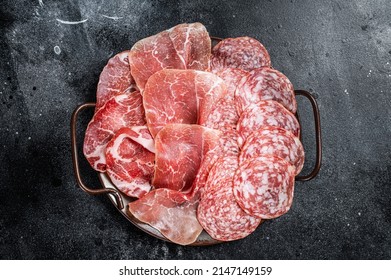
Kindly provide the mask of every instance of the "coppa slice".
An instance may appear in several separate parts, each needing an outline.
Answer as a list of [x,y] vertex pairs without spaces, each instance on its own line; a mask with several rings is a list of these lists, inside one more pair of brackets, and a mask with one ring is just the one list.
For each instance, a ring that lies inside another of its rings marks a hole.
[[216,101],[225,96],[226,92],[226,87],[223,80],[211,73],[193,70],[164,69],[156,73],[150,77],[146,85],[143,97],[143,101],[146,114],[147,125],[153,137],[167,124],[174,123],[197,124],[204,124]]
[[135,91],[137,88],[134,80],[131,75],[129,63],[128,59],[128,55],[129,51],[124,51],[119,53],[110,59],[107,64],[103,69],[100,75],[99,80],[97,87],[95,112],[99,110],[110,98],[116,95],[122,94],[125,90]]
[[232,178],[225,178],[224,180],[218,181],[212,186],[207,191],[203,196],[199,204],[197,214],[198,221],[209,235],[216,240],[229,241],[240,239],[245,237],[252,233],[257,228],[261,221],[261,219],[250,215],[243,211],[236,201],[233,192],[233,183]]
[[237,88],[238,92],[236,102],[238,103],[239,115],[248,105],[256,103],[262,100],[274,100],[280,103],[294,114],[297,110],[297,104],[292,83],[289,80],[284,74],[274,69],[267,67],[263,67],[251,71],[246,80],[242,80],[240,84]]
[[132,92],[129,90],[122,94],[114,96],[105,103],[104,106],[95,113],[87,128],[85,135],[83,150],[85,156],[93,168],[98,171],[103,172],[106,170],[106,164],[105,149],[107,144],[115,133],[122,127],[126,127],[146,125],[144,109],[142,105],[142,98],[139,92],[137,91]]
[[209,35],[205,27],[200,23],[194,23],[190,24],[181,24],[150,37],[141,40],[135,43],[129,53],[129,61],[132,75],[135,80],[137,85],[143,94],[145,85],[150,76],[158,71],[166,68],[175,69],[184,69],[205,70],[209,69],[211,48],[211,43]]
[[156,188],[167,188],[185,193],[189,193],[192,191],[191,187],[199,169],[202,161],[207,152],[214,149],[219,143],[219,139],[221,132],[198,125],[178,124],[169,124],[164,127],[157,135],[155,139],[155,148],[156,152],[155,165],[155,173],[151,184]]
[[279,103],[271,100],[261,101],[255,104],[248,106],[239,119],[237,126],[237,130],[239,134],[238,142],[241,147],[245,141],[250,134],[255,131],[265,126],[275,126],[283,128],[291,132],[296,136],[299,137],[300,133],[300,126],[298,121],[294,115],[286,109]]
[[294,186],[294,178],[295,168],[288,162],[280,158],[273,156],[262,156],[260,157],[247,159],[241,163],[234,176],[234,183],[233,190],[236,200],[242,209],[249,214],[264,219],[270,219],[278,217],[286,213],[290,208],[293,200]]
[[225,39],[220,42],[213,48],[212,52],[211,67],[212,71],[220,71],[226,68],[238,68],[249,71],[257,68],[265,66],[270,67],[271,65],[270,57],[266,49],[260,42],[253,38],[247,37],[239,37],[237,38],[229,38]]
[[166,189],[157,189],[148,193],[141,198],[133,202],[129,203],[129,210],[139,221],[146,223],[159,230],[166,238],[175,243],[183,245],[187,245],[195,242],[202,231],[203,230],[197,219],[196,214],[198,203],[196,199],[188,201],[183,198],[183,194],[177,191]]
[[251,158],[266,155],[273,155],[282,158],[294,166],[295,166],[295,175],[298,175],[303,168],[305,155],[304,154],[304,149],[302,144],[298,137],[295,136],[290,132],[280,127],[266,126],[260,129],[255,131],[248,137],[243,146],[240,155],[240,160],[241,162],[249,158]]
[[154,142],[146,126],[136,126],[129,128],[121,128],[109,142],[106,148],[106,170],[111,180],[118,189],[127,195],[133,197],[140,197],[146,194],[152,188],[150,183],[153,175],[155,154],[153,153],[154,149]]

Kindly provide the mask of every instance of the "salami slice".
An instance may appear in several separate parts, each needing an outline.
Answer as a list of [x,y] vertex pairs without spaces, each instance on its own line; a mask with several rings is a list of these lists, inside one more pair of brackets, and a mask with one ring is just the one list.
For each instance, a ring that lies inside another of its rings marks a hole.
[[226,179],[231,179],[232,181],[232,176],[235,172],[239,165],[239,159],[238,155],[231,155],[229,156],[223,156],[217,159],[214,164],[209,173],[208,176],[205,187],[203,191],[201,195],[201,199],[203,198],[202,194],[203,194],[207,193],[209,188],[217,186],[221,186],[220,182]]
[[225,68],[239,68],[245,70],[250,70],[261,67],[265,66],[270,67],[271,65],[270,57],[266,49],[260,42],[253,38],[247,37],[239,37],[235,38],[229,38],[225,39],[220,42],[213,48],[212,52],[211,67],[212,71],[219,71]]
[[203,125],[210,128],[215,129],[222,131],[226,131],[228,129],[236,128],[239,117],[236,110],[236,104],[233,98],[228,97],[224,97],[219,100],[214,107]]
[[101,73],[99,78],[99,82],[97,86],[96,99],[96,104],[95,111],[97,111],[113,96],[121,94],[125,91],[130,89],[132,91],[137,90],[135,82],[132,76],[131,77],[130,67],[128,59],[128,55],[129,51],[123,51],[110,59],[107,64],[103,69]]
[[286,213],[290,208],[293,200],[294,186],[294,178],[295,168],[288,162],[280,158],[273,156],[262,156],[260,157],[247,159],[240,164],[235,174],[233,190],[236,200],[242,209],[249,214],[264,219],[269,219],[276,218]]
[[241,82],[237,89],[238,92],[236,102],[238,103],[239,115],[248,105],[256,103],[262,100],[274,100],[280,103],[294,114],[297,110],[297,104],[292,83],[289,80],[284,74],[274,69],[267,67],[263,67],[251,71],[247,79]]
[[300,126],[298,121],[295,116],[279,103],[275,101],[269,100],[265,101],[261,101],[256,104],[249,105],[238,120],[237,130],[239,134],[238,142],[240,147],[241,147],[249,135],[254,131],[260,129],[265,126],[275,126],[283,128],[291,132],[296,136],[299,137],[300,133]]
[[127,195],[133,197],[140,197],[147,193],[151,188],[150,182],[152,178],[154,170],[154,164],[155,154],[149,150],[154,148],[154,142],[146,126],[137,126],[139,127],[125,128],[120,129],[107,145],[106,150],[106,171],[111,180],[118,189]]
[[198,207],[197,216],[199,223],[212,238],[223,241],[230,241],[240,239],[245,237],[252,233],[257,228],[261,221],[261,219],[250,215],[243,211],[236,201],[233,192],[233,183],[232,178],[228,178],[216,182],[216,184],[210,187],[201,200]]
[[240,163],[246,159],[266,155],[274,155],[283,159],[295,166],[295,175],[299,174],[303,167],[304,163],[304,150],[301,142],[298,137],[294,136],[291,132],[279,127],[266,126],[253,132],[246,140],[241,150],[240,157]]

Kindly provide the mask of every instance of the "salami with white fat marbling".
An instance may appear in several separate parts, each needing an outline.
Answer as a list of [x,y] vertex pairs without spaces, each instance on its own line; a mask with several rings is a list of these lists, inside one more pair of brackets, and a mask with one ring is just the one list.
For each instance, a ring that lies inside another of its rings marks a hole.
[[240,157],[241,162],[249,158],[265,155],[274,155],[286,160],[294,166],[295,166],[295,175],[299,174],[303,167],[305,155],[303,146],[299,138],[295,136],[290,132],[280,127],[266,126],[253,132],[246,140],[241,150]]
[[271,61],[267,50],[260,42],[253,38],[249,37],[239,37],[235,38],[228,38],[223,40],[216,45],[212,51],[211,68],[213,72],[228,68],[237,68],[249,71],[264,66],[271,67]]
[[237,202],[240,206],[247,214],[264,219],[269,219],[276,218],[286,213],[290,208],[293,200],[295,173],[295,168],[290,163],[276,156],[262,156],[255,158],[250,158],[240,163],[239,168],[235,171],[234,179],[233,192]]
[[252,105],[248,106],[239,119],[237,126],[237,130],[239,134],[238,142],[241,147],[245,141],[250,134],[259,129],[265,126],[275,126],[283,128],[291,132],[296,136],[299,137],[300,133],[300,126],[298,121],[296,117],[278,102],[270,100],[265,100]]

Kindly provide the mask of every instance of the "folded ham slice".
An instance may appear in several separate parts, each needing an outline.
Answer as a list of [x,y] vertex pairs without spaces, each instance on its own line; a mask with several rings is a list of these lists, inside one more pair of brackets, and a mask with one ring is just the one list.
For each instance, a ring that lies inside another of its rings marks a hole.
[[146,85],[143,97],[143,102],[146,115],[147,125],[153,137],[167,124],[173,123],[196,124],[204,125],[216,102],[226,95],[226,86],[223,80],[216,75],[207,72],[192,70],[165,69],[156,73],[150,77]]
[[169,124],[164,127],[157,135],[155,139],[155,149],[156,153],[155,162],[155,173],[151,184],[156,188],[166,188],[179,191],[183,193],[191,193],[193,182],[198,172],[205,155],[219,145],[219,139],[221,135],[220,131],[207,128],[199,125],[179,124]]
[[85,156],[93,168],[98,171],[103,172],[106,170],[106,164],[105,149],[107,144],[116,132],[121,128],[141,125],[145,125],[145,118],[144,109],[142,105],[142,98],[140,92],[128,90],[122,94],[114,96],[107,101],[94,115],[87,128],[85,135],[83,150]]
[[131,73],[134,78],[139,89],[143,93],[145,85],[150,76],[158,71],[166,68],[175,69],[186,69],[205,70],[209,69],[211,50],[211,41],[208,33],[205,27],[200,23],[193,23],[189,24],[181,24],[150,37],[141,40],[135,43],[129,53],[129,61],[131,69]]

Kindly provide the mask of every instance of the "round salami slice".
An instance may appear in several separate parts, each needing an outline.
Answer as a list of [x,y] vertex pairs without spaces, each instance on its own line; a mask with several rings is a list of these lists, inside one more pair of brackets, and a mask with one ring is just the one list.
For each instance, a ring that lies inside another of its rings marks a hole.
[[290,132],[280,127],[266,126],[256,131],[255,131],[248,137],[243,146],[240,155],[240,163],[249,158],[266,155],[273,155],[283,159],[295,166],[295,175],[299,174],[303,167],[305,155],[303,146],[300,140]]
[[219,181],[207,191],[201,200],[198,206],[197,217],[199,222],[206,232],[214,239],[224,241],[230,241],[240,239],[245,237],[252,233],[257,228],[261,221],[261,219],[250,215],[243,211],[236,201],[233,194],[233,183],[232,178],[226,178],[226,179]]
[[274,69],[267,67],[263,67],[251,71],[247,79],[242,81],[237,88],[237,95],[236,100],[239,111],[239,115],[248,105],[256,103],[262,100],[274,100],[280,103],[291,112],[294,114],[297,110],[297,104],[292,83],[289,80],[284,74]]
[[239,153],[239,148],[238,141],[239,135],[237,131],[235,129],[229,128],[230,129],[225,129],[220,138],[219,142],[222,149],[223,154],[226,155],[238,155]]
[[238,37],[236,38],[229,38],[225,39],[220,42],[213,48],[212,52],[211,67],[212,71],[219,71],[225,68],[238,68],[249,71],[253,69],[265,66],[270,67],[271,65],[270,57],[266,49],[260,42],[253,38],[247,37]]
[[222,131],[224,131],[230,128],[236,128],[237,123],[240,116],[237,114],[235,102],[233,98],[224,97],[217,102],[203,125],[210,128]]
[[[232,177],[239,165],[239,159],[238,155],[232,155],[230,156],[223,156],[216,160],[209,173],[207,179],[204,190],[202,193],[203,194],[207,193],[209,188],[218,186],[217,187],[221,186],[220,183],[226,179],[231,179],[232,181]],[[202,194],[201,198],[201,200],[203,196]]]
[[242,114],[239,119],[237,127],[237,130],[239,134],[238,142],[240,147],[242,146],[249,135],[253,132],[265,126],[275,126],[283,128],[291,132],[296,136],[299,137],[300,133],[300,126],[298,121],[296,117],[278,102],[270,100],[265,101],[261,101],[255,104],[250,105],[246,109]]
[[262,156],[260,157],[247,159],[240,164],[235,174],[234,179],[233,191],[237,202],[246,213],[264,219],[270,219],[278,217],[286,213],[290,208],[293,200],[294,186],[294,177],[295,169],[290,163],[280,158],[273,156]]

